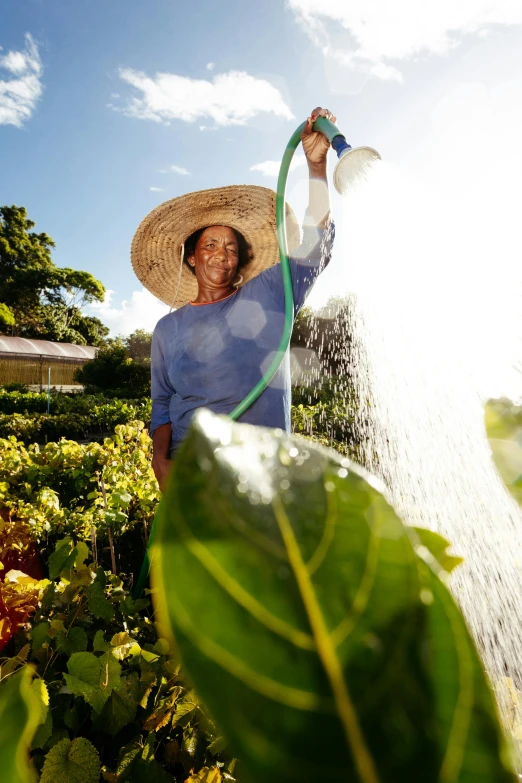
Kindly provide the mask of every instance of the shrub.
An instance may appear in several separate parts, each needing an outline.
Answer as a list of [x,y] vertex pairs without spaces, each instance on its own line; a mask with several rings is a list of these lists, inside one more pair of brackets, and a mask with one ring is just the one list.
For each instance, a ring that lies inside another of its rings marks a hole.
[[50,443],[41,449],[35,443],[27,448],[13,437],[0,441],[0,513],[3,517],[4,535],[9,535],[10,528],[28,531],[43,553],[53,548],[58,537],[69,534],[99,546],[99,559],[110,568],[113,561],[125,563],[125,571],[139,570],[143,559],[145,542],[159,497],[159,491],[151,466],[151,441],[140,421],[125,425],[118,425],[114,435],[100,443],[91,443],[85,446],[66,440]]
[[149,420],[151,413],[151,400],[111,400],[105,397],[81,395],[54,395],[51,402],[51,413],[47,415],[47,398],[45,394],[21,394],[16,392],[8,394],[0,393],[0,437],[8,437],[12,435],[26,443],[37,441],[41,443],[62,438],[84,439],[90,436],[99,436],[111,431],[118,425],[137,419]]
[[75,378],[78,382],[83,384],[87,392],[111,392],[116,396],[124,396],[141,397],[150,395],[150,367],[146,364],[141,364],[128,357],[127,350],[124,345],[116,343],[99,349],[94,359],[86,363],[76,371]]
[[[31,742],[31,756],[43,783],[98,783],[101,774],[104,781],[152,781],[163,783],[195,780],[198,773],[213,770],[217,783],[227,767],[230,772],[234,764],[221,755],[222,743],[215,725],[192,690],[184,686],[180,678],[180,664],[167,641],[159,636],[152,618],[148,599],[133,600],[126,586],[125,576],[110,575],[94,563],[87,545],[67,538],[60,540],[49,560],[49,578],[38,582],[25,579],[27,595],[23,597],[24,579],[16,576],[18,594],[29,608],[14,634],[0,661],[0,713],[6,698],[14,711],[10,719],[20,714],[23,701],[31,695],[29,735],[22,736],[23,722],[15,722],[17,733],[13,733],[8,720],[0,723],[0,759],[5,779],[16,781],[13,757],[18,737],[20,742],[18,770],[26,764],[24,743]],[[12,693],[25,677],[27,692]],[[32,666],[37,677],[32,683],[27,663]],[[3,592],[13,583],[8,580],[0,588]]]
[[2,391],[9,392],[15,392],[26,393],[29,391],[28,387],[24,384],[17,382],[13,382],[6,384],[0,388],[0,394]]

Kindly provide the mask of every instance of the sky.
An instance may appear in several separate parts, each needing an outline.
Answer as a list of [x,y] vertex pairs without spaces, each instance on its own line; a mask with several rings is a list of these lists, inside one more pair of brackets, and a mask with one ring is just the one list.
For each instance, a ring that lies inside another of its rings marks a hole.
[[[501,362],[512,364],[518,347],[518,314],[521,274],[519,229],[522,121],[522,4],[517,0],[395,0],[265,0],[261,3],[160,0],[89,0],[3,0],[0,21],[0,203],[24,205],[32,221],[55,240],[54,263],[90,271],[105,284],[107,301],[91,309],[118,335],[153,326],[166,309],[142,288],[132,271],[129,251],[133,233],[148,212],[163,201],[193,190],[237,183],[275,187],[279,160],[291,133],[317,104],[337,114],[337,123],[353,146],[364,144],[378,148],[387,166],[386,185],[348,213],[334,194],[334,211],[349,234],[351,218],[363,202],[368,210],[353,226],[366,250],[358,258],[337,258],[335,274],[328,269],[313,293],[311,303],[318,306],[339,289],[348,290],[363,268],[374,281],[378,270],[389,275],[391,264],[401,267],[403,285],[422,307],[432,286],[423,257],[438,269],[439,295],[452,284],[461,299],[470,285],[475,300],[469,316],[476,325],[501,320],[480,337],[495,342],[508,330],[510,338]],[[304,160],[297,158],[286,193],[299,216],[304,211],[306,191]],[[421,267],[429,277],[412,279]],[[372,241],[360,236],[363,224]],[[434,236],[441,255],[434,257]]]

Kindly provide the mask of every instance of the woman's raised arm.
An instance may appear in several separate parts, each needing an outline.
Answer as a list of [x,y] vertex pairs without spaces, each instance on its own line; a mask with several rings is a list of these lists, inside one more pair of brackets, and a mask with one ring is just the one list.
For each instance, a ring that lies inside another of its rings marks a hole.
[[302,144],[309,170],[309,202],[305,218],[305,227],[324,229],[328,222],[330,207],[327,178],[327,154],[330,147],[330,143],[324,134],[313,130],[313,125],[318,116],[326,117],[335,123],[336,119],[328,110],[317,107],[307,119],[306,125],[301,136]]

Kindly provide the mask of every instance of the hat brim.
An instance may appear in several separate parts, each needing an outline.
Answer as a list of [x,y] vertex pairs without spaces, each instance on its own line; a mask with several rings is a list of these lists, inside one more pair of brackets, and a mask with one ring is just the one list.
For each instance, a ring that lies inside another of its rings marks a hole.
[[[270,189],[258,186],[228,186],[222,188],[212,189],[190,193],[165,202],[150,212],[139,226],[132,241],[131,258],[133,269],[145,288],[162,301],[176,309],[196,298],[198,289],[196,278],[182,261],[182,248],[187,238],[198,229],[214,225],[228,226],[242,233],[252,250],[252,260],[240,270],[243,277],[242,285],[280,260],[276,231],[275,206],[276,193]],[[294,250],[299,245],[300,231],[294,214],[287,203],[286,208],[286,222],[289,251]]]

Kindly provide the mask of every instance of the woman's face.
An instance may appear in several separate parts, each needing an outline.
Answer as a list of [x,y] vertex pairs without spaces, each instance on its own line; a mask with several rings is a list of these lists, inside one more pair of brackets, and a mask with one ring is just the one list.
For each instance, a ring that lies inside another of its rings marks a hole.
[[194,255],[187,259],[190,265],[194,267],[198,284],[204,288],[219,289],[231,286],[237,271],[238,261],[238,244],[234,231],[228,226],[211,226],[204,230],[197,243]]

